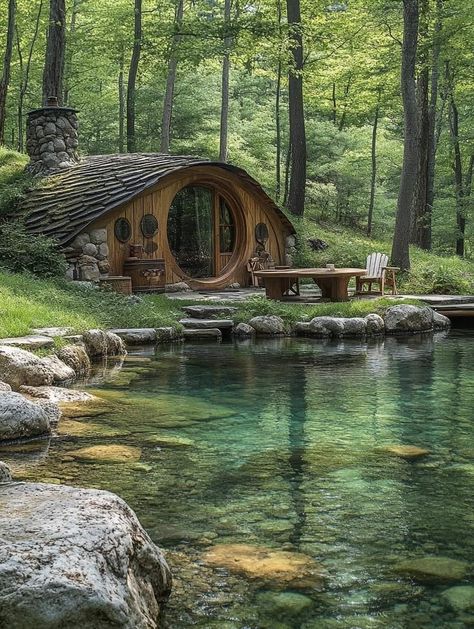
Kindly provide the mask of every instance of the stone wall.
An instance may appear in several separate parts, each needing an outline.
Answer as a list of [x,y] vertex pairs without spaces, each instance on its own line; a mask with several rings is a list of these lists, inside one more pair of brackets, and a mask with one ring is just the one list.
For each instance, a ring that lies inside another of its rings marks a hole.
[[95,281],[108,276],[110,270],[110,266],[108,258],[109,250],[107,243],[107,228],[93,229],[88,232],[83,232],[78,235],[64,251],[69,264],[66,274],[69,279],[85,281]]
[[30,111],[28,115],[26,132],[27,136],[26,148],[30,158],[30,162],[27,167],[27,171],[35,175],[47,175],[70,167],[80,160],[77,153],[78,139],[78,123],[75,109],[59,107],[53,105]]

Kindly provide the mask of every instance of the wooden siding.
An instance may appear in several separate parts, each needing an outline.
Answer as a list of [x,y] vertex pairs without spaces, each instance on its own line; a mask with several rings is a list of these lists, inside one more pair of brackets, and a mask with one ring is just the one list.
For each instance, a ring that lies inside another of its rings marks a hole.
[[[156,252],[144,253],[145,258],[164,258],[166,266],[166,284],[185,280],[195,289],[221,288],[238,281],[243,286],[248,285],[249,279],[246,267],[247,260],[254,254],[256,245],[255,234],[255,226],[261,222],[266,223],[270,232],[267,248],[277,264],[284,264],[284,239],[289,230],[275,211],[270,202],[248,189],[242,179],[232,173],[214,166],[196,166],[185,171],[168,176],[158,184],[133,200],[90,225],[88,230],[94,227],[107,227],[108,232],[109,259],[111,267],[110,275],[122,275],[124,261],[129,255],[130,244],[146,245],[153,241],[157,246]],[[214,188],[225,197],[233,210],[236,227],[236,243],[234,251],[231,255],[225,255],[220,263],[221,273],[218,277],[206,279],[192,279],[186,276],[177,264],[168,246],[167,233],[167,221],[169,208],[177,192],[182,188],[192,184],[201,184]],[[132,236],[129,242],[121,243],[114,237],[114,223],[120,216],[128,219],[132,227]],[[152,214],[157,218],[159,227],[157,234],[151,240],[143,237],[140,227],[140,221],[145,214]]]

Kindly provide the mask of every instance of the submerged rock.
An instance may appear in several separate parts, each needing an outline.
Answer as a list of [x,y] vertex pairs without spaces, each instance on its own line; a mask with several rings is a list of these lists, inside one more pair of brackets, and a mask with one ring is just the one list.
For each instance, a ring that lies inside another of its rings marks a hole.
[[325,581],[325,572],[322,566],[307,555],[246,544],[220,544],[209,549],[203,556],[205,563],[224,568],[253,580],[257,580],[273,587],[281,588],[290,587],[298,589],[303,588],[322,589]]
[[410,333],[428,331],[433,330],[433,310],[428,307],[422,307],[406,304],[389,307],[385,313],[384,318],[385,327],[387,333]]
[[459,581],[465,577],[469,568],[468,564],[462,561],[442,556],[426,556],[418,558],[405,560],[397,564],[394,568],[395,572],[409,577],[422,583],[441,583],[453,581]]
[[43,409],[41,405],[33,403],[18,393],[12,392],[5,392],[0,397],[0,440],[12,440],[50,434],[51,430],[50,421],[47,410]]
[[145,438],[146,443],[164,447],[190,447],[194,445],[194,442],[190,439],[183,437],[176,436],[172,435],[163,435],[155,434],[149,436]]
[[313,606],[313,601],[308,597],[302,594],[294,592],[265,592],[258,595],[257,600],[259,607],[264,609],[266,613],[274,617],[282,617],[292,619],[301,614]]
[[37,483],[8,483],[0,486],[0,499],[4,507],[0,512],[0,525],[2,532],[2,549],[0,555],[0,626],[12,629],[47,629],[63,627],[70,629],[156,629],[159,625],[160,610],[170,593],[171,576],[163,554],[153,543],[128,505],[117,496],[108,492]]
[[442,592],[441,596],[443,599],[454,611],[459,612],[474,611],[474,586],[470,585],[466,585],[464,586],[458,586],[452,587]]
[[68,455],[77,459],[85,461],[112,463],[131,463],[138,462],[141,456],[141,452],[140,448],[130,446],[118,445],[98,445],[83,448],[68,452]]
[[157,336],[155,328],[118,328],[109,330],[109,331],[119,336],[126,344],[133,345],[140,345],[153,344],[157,341]]
[[409,460],[429,455],[430,454],[430,450],[411,445],[390,445],[383,448],[386,452],[392,455]]
[[128,431],[102,424],[98,424],[89,422],[77,421],[73,419],[62,419],[58,427],[57,431],[60,435],[83,436],[103,436],[112,437],[129,435]]
[[248,322],[250,326],[254,328],[257,334],[272,335],[285,334],[285,328],[283,320],[281,317],[274,315],[263,315],[254,317]]

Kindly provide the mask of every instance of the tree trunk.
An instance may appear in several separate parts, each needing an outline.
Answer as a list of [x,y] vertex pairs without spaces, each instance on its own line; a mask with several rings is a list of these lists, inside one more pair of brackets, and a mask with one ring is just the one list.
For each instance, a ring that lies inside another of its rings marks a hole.
[[336,124],[337,116],[337,109],[336,88],[336,84],[334,81],[332,84],[332,121],[334,125]]
[[31,64],[34,49],[39,32],[43,5],[43,0],[40,0],[36,17],[34,29],[28,52],[26,66],[24,66],[22,50],[21,49],[21,40],[18,28],[16,28],[16,35],[20,74],[20,79],[17,112],[18,138],[18,142],[17,147],[19,152],[23,152],[24,148],[24,122],[23,117],[24,99],[28,89]]
[[289,45],[294,67],[289,68],[289,127],[291,152],[290,177],[288,199],[288,208],[291,213],[298,216],[302,216],[304,212],[306,177],[306,139],[304,113],[303,86],[303,44],[300,5],[300,0],[287,0],[287,14],[289,30]]
[[63,102],[63,84],[66,43],[66,19],[65,0],[50,0],[50,11],[46,53],[43,77],[43,101],[45,104],[49,97],[56,97],[60,106]]
[[377,140],[377,132],[380,108],[381,89],[379,86],[376,106],[374,114],[374,119],[372,132],[371,153],[371,179],[370,198],[368,211],[367,234],[370,238],[372,234],[373,215],[374,205],[376,184],[377,164],[376,146]]
[[124,82],[124,54],[122,49],[119,65],[118,86],[119,114],[119,118],[118,123],[119,123],[118,136],[118,145],[119,153],[123,153],[125,146],[125,135],[124,131],[125,123],[124,125],[125,115],[125,102],[126,98]]
[[398,199],[396,221],[392,247],[392,263],[404,270],[409,270],[410,266],[409,247],[409,242],[411,219],[411,210],[413,202],[413,192],[416,182],[418,159],[418,140],[415,72],[419,17],[418,0],[403,0],[404,12],[404,29],[402,51],[401,90],[404,112],[404,143],[403,160]]
[[231,0],[225,0],[224,13],[224,26],[225,30],[224,43],[224,55],[222,65],[222,83],[221,106],[220,133],[220,140],[219,161],[226,162],[228,154],[228,123],[229,101],[229,88],[230,66],[230,48],[233,40],[229,34],[231,11]]
[[3,61],[3,72],[0,81],[0,145],[4,144],[6,112],[6,103],[11,71],[11,63],[15,29],[16,7],[16,0],[9,0],[8,7],[8,18],[6,44]]
[[459,119],[457,106],[455,102],[453,94],[451,92],[450,101],[450,109],[449,114],[450,130],[454,153],[454,161],[453,165],[456,202],[456,222],[457,226],[456,249],[456,254],[462,257],[464,256],[465,240],[465,233],[466,219],[464,211],[464,190],[462,168],[462,159],[459,138]]
[[339,122],[338,129],[340,131],[342,131],[345,125],[346,116],[347,112],[348,99],[352,78],[350,75],[344,89],[344,94],[343,109],[341,117]]
[[[64,106],[68,106],[70,95],[70,87],[73,59],[73,47],[69,44],[65,57],[64,86],[64,95],[63,102]],[[70,23],[69,25],[68,40],[71,43],[76,30],[76,21],[81,0],[73,0]]]
[[183,18],[184,4],[184,0],[178,0],[175,15],[175,30],[170,49],[166,86],[163,108],[161,131],[160,151],[164,153],[169,153],[170,147],[171,128],[173,101],[178,61],[177,49],[181,38],[180,31]]
[[426,218],[427,183],[428,165],[429,135],[429,72],[427,66],[420,72],[417,83],[418,134],[418,159],[417,176],[412,213],[411,242],[421,247],[426,226],[425,222]]
[[275,160],[276,176],[276,189],[275,194],[277,202],[278,202],[281,192],[281,121],[280,112],[281,90],[282,67],[281,54],[281,27],[282,13],[281,0],[277,0],[277,19],[279,38],[279,44],[277,71],[276,96],[275,101],[275,114],[276,136],[276,156]]
[[127,138],[127,152],[134,152],[136,148],[135,115],[136,95],[136,81],[141,51],[142,35],[142,0],[135,0],[134,19],[134,37],[133,50],[129,69],[127,91],[127,110],[126,114]]

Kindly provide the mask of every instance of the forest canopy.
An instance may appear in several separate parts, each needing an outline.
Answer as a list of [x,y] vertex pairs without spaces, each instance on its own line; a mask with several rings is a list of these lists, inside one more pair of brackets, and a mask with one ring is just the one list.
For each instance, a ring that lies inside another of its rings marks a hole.
[[[0,144],[25,152],[25,113],[42,105],[46,96],[57,95],[61,104],[80,110],[80,151],[84,154],[161,151],[227,160],[247,169],[281,205],[304,217],[385,236],[394,231],[397,206],[408,216],[410,241],[443,254],[471,256],[473,235],[471,189],[474,154],[474,22],[469,4],[458,0],[348,0],[344,2],[313,0],[260,0],[252,3],[239,0],[66,0],[1,0]],[[411,149],[411,162],[405,162]]]

